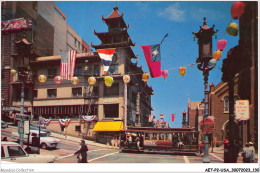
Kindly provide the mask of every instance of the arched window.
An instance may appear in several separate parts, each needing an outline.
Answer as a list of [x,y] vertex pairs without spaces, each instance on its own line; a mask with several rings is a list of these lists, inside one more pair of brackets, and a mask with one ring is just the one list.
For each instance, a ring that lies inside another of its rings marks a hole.
[[227,96],[225,97],[224,98],[224,112],[228,112],[229,110],[229,97]]

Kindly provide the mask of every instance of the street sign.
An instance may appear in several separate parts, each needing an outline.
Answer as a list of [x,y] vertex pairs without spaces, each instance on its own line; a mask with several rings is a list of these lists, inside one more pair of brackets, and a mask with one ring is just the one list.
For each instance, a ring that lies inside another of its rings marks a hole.
[[19,120],[28,120],[29,119],[29,115],[23,114],[19,114],[17,113],[15,118]]
[[24,121],[24,134],[29,134],[30,133],[29,126],[29,121]]
[[201,130],[204,134],[211,134],[215,128],[215,123],[212,119],[208,118],[206,119],[202,119],[199,124],[199,126]]
[[248,120],[250,118],[249,105],[249,101],[247,100],[236,100],[235,109],[236,119],[241,120]]

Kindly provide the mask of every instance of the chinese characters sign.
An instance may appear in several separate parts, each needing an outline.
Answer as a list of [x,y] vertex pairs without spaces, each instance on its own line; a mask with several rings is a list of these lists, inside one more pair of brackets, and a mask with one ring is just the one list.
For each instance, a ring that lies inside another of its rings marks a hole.
[[236,118],[236,119],[243,120],[248,120],[250,118],[249,107],[249,101],[247,100],[236,100],[235,110]]
[[24,29],[31,29],[32,27],[32,21],[28,19],[20,18],[21,19],[17,19],[4,21],[1,23],[2,31],[2,33],[13,32],[14,32]]

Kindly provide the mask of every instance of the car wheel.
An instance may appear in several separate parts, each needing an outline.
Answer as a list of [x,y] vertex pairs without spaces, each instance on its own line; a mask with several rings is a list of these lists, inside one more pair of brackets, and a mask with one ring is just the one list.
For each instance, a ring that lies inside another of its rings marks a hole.
[[47,149],[47,144],[46,143],[42,143],[41,146],[42,149]]

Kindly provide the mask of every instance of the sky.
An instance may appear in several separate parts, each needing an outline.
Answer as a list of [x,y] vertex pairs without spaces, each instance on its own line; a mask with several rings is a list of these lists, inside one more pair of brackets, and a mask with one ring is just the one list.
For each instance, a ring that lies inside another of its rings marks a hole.
[[[133,42],[137,45],[131,49],[138,57],[138,66],[143,65],[143,72],[149,72],[147,64],[140,45],[151,45],[160,43],[167,32],[168,35],[161,46],[161,69],[169,69],[169,75],[165,80],[162,78],[150,78],[147,85],[152,86],[155,94],[152,97],[152,106],[154,110],[152,112],[156,117],[156,119],[160,119],[159,115],[164,113],[164,120],[170,122],[170,127],[181,127],[182,117],[182,112],[187,110],[189,94],[190,101],[201,101],[204,97],[204,84],[202,72],[198,70],[196,64],[192,68],[188,65],[195,63],[198,56],[198,49],[197,38],[194,42],[192,32],[198,32],[203,24],[203,17],[206,17],[207,25],[211,28],[215,23],[215,30],[218,29],[217,40],[213,35],[213,52],[217,50],[217,41],[223,38],[227,40],[227,46],[222,52],[222,56],[214,69],[209,72],[209,84],[212,83],[216,86],[221,80],[222,74],[221,70],[223,58],[226,58],[228,50],[238,45],[239,36],[231,36],[225,33],[226,28],[231,21],[231,6],[236,1],[191,1],[187,2],[179,1],[116,1],[79,1],[75,2],[67,1],[54,1],[58,6],[67,16],[67,22],[87,43],[100,44],[98,37],[94,35],[93,30],[97,32],[108,32],[107,25],[102,21],[101,16],[107,17],[112,12],[116,2],[119,9],[120,14],[124,13],[123,17],[126,24],[130,26],[128,33]],[[183,78],[179,73],[179,67],[186,66],[187,70]],[[171,123],[171,114],[175,113],[175,121]],[[231,22],[239,23],[238,19]]]

